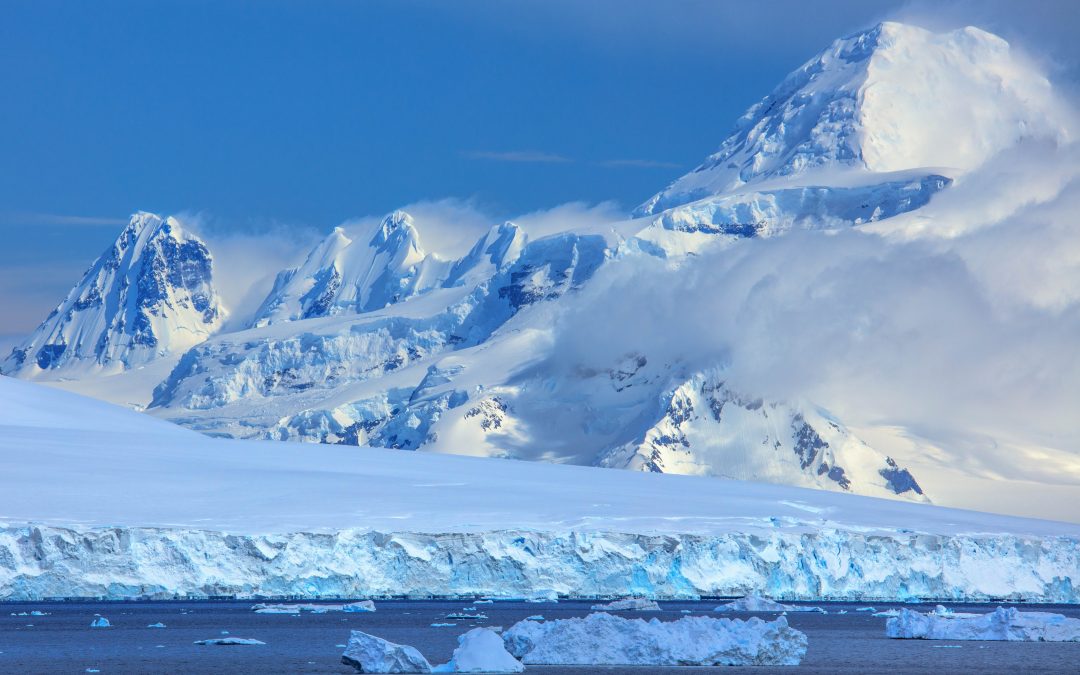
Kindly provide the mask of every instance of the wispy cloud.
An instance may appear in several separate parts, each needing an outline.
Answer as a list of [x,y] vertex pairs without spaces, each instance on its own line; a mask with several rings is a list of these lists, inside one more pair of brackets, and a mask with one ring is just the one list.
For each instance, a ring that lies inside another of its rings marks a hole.
[[465,153],[466,157],[473,159],[508,162],[527,163],[568,163],[575,160],[558,154],[540,151],[523,150],[525,151],[473,151]]
[[[463,154],[467,158],[480,160],[525,163],[578,163],[576,159],[555,153],[531,150],[522,151],[471,151]],[[585,163],[608,168],[667,169],[675,169],[682,166],[676,163],[658,160],[632,158],[628,159],[613,159],[594,161]]]
[[601,166],[612,168],[660,168],[671,169],[680,168],[680,164],[664,161],[644,159],[613,159],[611,160],[605,160],[597,163]]
[[93,226],[121,226],[127,223],[127,218],[75,215],[69,215],[34,212],[2,212],[0,216],[0,224],[9,225],[28,225]]

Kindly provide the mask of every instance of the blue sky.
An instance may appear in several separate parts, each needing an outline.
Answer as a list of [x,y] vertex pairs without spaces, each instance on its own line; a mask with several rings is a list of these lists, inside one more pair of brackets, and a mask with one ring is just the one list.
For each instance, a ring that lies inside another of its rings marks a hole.
[[[885,17],[922,9],[900,2],[610,2],[294,2],[274,1],[16,2],[0,0],[0,200],[0,334],[31,330],[115,235],[131,211],[201,212],[220,227],[256,232],[280,226],[324,230],[350,217],[378,214],[417,200],[453,197],[472,200],[496,218],[573,201],[615,201],[629,210],[714,150],[739,115],[791,71],[834,39]],[[1033,38],[1063,63],[1066,80],[1076,72],[1069,41],[1076,22],[1060,20],[1071,4],[1050,1],[1011,13],[979,2],[936,11],[951,22],[950,12],[973,14],[984,27]]]

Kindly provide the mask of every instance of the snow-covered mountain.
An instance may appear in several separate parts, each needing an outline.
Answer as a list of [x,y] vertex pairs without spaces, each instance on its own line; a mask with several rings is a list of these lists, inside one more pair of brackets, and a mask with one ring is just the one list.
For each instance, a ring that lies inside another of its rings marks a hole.
[[[246,330],[214,334],[223,312],[210,285],[210,253],[173,220],[142,214],[40,330],[5,363],[5,371],[28,377],[77,357],[120,367],[186,349],[167,378],[153,381],[149,413],[211,435],[379,447],[743,479],[921,501],[928,499],[918,477],[811,400],[774,400],[728,382],[728,361],[689,364],[641,349],[578,363],[559,351],[561,319],[604,271],[648,259],[681,271],[690,256],[800,229],[837,230],[919,212],[990,157],[1026,138],[1064,138],[1067,126],[1048,82],[997,37],[973,28],[940,34],[889,22],[838,41],[799,69],[741,119],[718,153],[640,207],[637,218],[536,236],[512,222],[492,227],[460,258],[422,247],[425,224],[398,210],[367,230],[335,229],[296,267],[282,271]],[[99,296],[118,300],[84,315]],[[85,326],[109,326],[84,339]],[[144,275],[170,281],[139,283]]]
[[16,348],[0,367],[3,373],[29,377],[61,371],[68,376],[117,372],[168,354],[180,353],[219,330],[226,313],[212,283],[212,256],[202,241],[184,230],[177,220],[143,212],[134,214],[116,242],[94,262],[71,292],[23,344]]
[[895,22],[886,22],[838,41],[787,77],[773,92],[746,112],[717,152],[639,207],[638,214],[648,215],[717,195],[746,192],[751,186],[814,184],[824,176],[835,186],[838,174],[850,174],[843,179],[868,185],[896,172],[951,175],[971,170],[996,153],[1024,138],[1062,138],[1067,136],[1065,112],[1042,73],[1013,53],[1007,41],[972,26],[942,34]]
[[421,247],[419,236],[409,215],[401,211],[396,211],[383,219],[364,241],[357,242],[347,236],[344,230],[338,227],[311,251],[301,266],[283,271],[278,275],[273,288],[254,317],[253,326],[263,326],[278,322],[334,315],[345,312],[359,313],[383,308],[429,289],[443,280],[450,265],[435,255],[426,255]]

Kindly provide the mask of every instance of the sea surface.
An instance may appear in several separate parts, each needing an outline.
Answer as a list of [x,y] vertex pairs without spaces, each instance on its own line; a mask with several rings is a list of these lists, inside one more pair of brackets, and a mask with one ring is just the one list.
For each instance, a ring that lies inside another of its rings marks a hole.
[[[352,628],[418,648],[433,665],[449,661],[458,635],[477,625],[506,627],[537,613],[549,620],[587,615],[592,602],[566,601],[555,603],[499,602],[475,605],[459,601],[377,601],[375,613],[256,614],[251,601],[0,603],[0,673],[355,673],[339,661]],[[781,668],[528,667],[528,672],[543,673],[697,673],[701,672],[808,673],[1080,673],[1080,643],[1028,643],[891,640],[884,636],[885,619],[857,610],[867,604],[817,603],[830,613],[789,613],[788,623],[809,635],[809,648],[801,666]],[[717,614],[711,611],[719,602],[661,602],[662,612],[617,612],[624,616],[678,620],[686,609],[694,615],[773,618],[775,614]],[[264,646],[197,646],[194,641],[227,636],[258,639]],[[1080,606],[1024,605],[1023,610],[1051,611],[1080,618]],[[957,611],[988,613],[998,605],[947,604]],[[445,617],[465,609],[488,616],[481,620],[454,620]],[[929,611],[934,605],[875,603],[878,610],[901,606]],[[112,628],[90,629],[97,614],[110,620]],[[18,615],[36,610],[47,614],[43,616]],[[449,627],[432,627],[431,623],[456,623]],[[147,628],[160,621],[167,628]]]

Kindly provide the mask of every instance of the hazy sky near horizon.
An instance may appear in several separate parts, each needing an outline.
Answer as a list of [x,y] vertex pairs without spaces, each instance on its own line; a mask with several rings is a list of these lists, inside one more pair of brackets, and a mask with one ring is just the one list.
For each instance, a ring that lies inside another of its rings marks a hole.
[[833,40],[885,18],[897,17],[947,25],[974,23],[1029,46],[1068,87],[1080,79],[1080,48],[1073,44],[1080,2],[914,4],[900,1],[762,2],[468,1],[464,2],[228,1],[185,0],[72,2],[0,0],[0,237],[0,336],[28,332],[57,303],[135,210],[197,214],[219,229],[249,232],[324,231],[338,223],[422,200],[463,199],[497,219],[575,201],[594,204],[611,200],[628,210],[715,150],[738,116],[790,72]]

